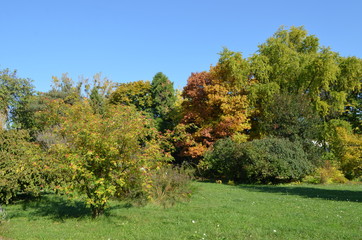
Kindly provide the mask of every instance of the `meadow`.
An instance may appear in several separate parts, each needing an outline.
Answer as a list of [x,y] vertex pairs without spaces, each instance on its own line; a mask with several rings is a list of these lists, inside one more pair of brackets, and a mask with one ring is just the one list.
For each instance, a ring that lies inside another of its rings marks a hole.
[[63,197],[50,194],[34,200],[23,200],[5,207],[7,215],[5,221],[0,224],[0,239],[106,239],[203,239],[349,239],[361,239],[362,227],[362,184],[326,185],[240,185],[234,186],[214,183],[194,182],[195,191],[188,202],[178,203],[171,207],[166,208],[151,204],[140,207],[130,203],[113,201],[105,215],[92,220],[90,210],[81,202],[69,202]]

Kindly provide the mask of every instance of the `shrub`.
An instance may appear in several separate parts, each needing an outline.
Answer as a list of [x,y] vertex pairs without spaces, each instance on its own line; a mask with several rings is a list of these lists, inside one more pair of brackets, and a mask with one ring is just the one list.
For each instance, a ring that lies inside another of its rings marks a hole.
[[83,198],[84,202],[92,209],[93,218],[103,214],[111,198],[120,197],[128,189],[136,188],[142,181],[142,175],[141,168],[152,168],[167,161],[166,157],[159,158],[161,151],[157,144],[150,141],[154,138],[151,133],[156,133],[156,129],[149,127],[151,121],[131,107],[125,106],[111,106],[105,110],[105,115],[95,114],[90,105],[86,101],[69,107],[65,113],[61,124],[55,129],[55,133],[62,137],[67,141],[58,141],[49,148],[49,152],[59,159],[60,163],[64,165],[68,179],[60,185],[59,189],[69,195],[79,196]]
[[297,142],[291,142],[287,139],[269,138],[259,140],[255,140],[251,142],[243,143],[236,143],[229,139],[220,140],[214,145],[214,149],[206,154],[205,159],[205,163],[208,168],[207,172],[209,176],[225,178],[232,180],[247,182],[272,183],[283,182],[287,182],[300,179],[312,171],[314,166],[308,159],[306,154],[303,149],[302,145]]
[[34,195],[38,195],[45,183],[44,177],[49,168],[49,167],[44,160],[44,156],[41,154],[40,147],[36,144],[29,142],[30,138],[29,133],[24,130],[0,130],[0,202],[7,203],[11,202],[19,193],[22,193]]
[[335,158],[338,162],[344,175],[349,179],[356,179],[362,176],[362,140],[361,135],[353,133],[351,125],[347,122],[342,120],[333,119],[327,124],[325,134],[326,139],[329,143],[332,154],[334,154]]
[[213,147],[213,150],[206,152],[204,160],[201,163],[200,161],[199,168],[203,169],[202,174],[206,175],[206,177],[216,178],[241,179],[244,174],[242,165],[243,167],[241,144],[237,143],[230,138],[220,140],[216,141]]
[[317,168],[314,173],[303,178],[303,182],[317,184],[323,184],[340,183],[344,183],[348,182],[348,181],[340,170],[338,169],[336,164],[329,161],[326,161],[324,165],[324,166]]
[[172,205],[179,201],[187,199],[191,196],[192,191],[191,182],[193,174],[191,168],[183,167],[175,167],[171,165],[167,165],[157,169],[155,169],[149,172],[148,177],[148,181],[145,187],[146,194],[149,199],[150,200],[155,203],[164,206],[164,207]]

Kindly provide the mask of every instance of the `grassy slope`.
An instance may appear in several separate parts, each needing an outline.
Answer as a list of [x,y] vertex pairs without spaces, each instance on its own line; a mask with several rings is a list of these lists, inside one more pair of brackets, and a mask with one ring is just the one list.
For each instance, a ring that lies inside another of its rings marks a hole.
[[0,226],[0,235],[10,239],[137,239],[285,239],[361,239],[362,227],[362,185],[304,186],[253,186],[249,185],[231,186],[207,183],[195,183],[197,190],[190,202],[179,204],[171,208],[165,209],[156,206],[136,207],[129,207],[123,204],[113,204],[107,215],[95,220],[88,218],[89,211],[81,204],[69,206],[60,197],[50,196],[41,201],[19,204],[7,207],[9,221]]

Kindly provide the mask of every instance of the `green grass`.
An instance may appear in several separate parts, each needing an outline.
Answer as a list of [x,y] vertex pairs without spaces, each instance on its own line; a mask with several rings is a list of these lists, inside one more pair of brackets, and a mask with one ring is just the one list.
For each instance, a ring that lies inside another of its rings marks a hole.
[[128,239],[223,239],[362,239],[362,185],[331,185],[327,186],[299,185],[266,186],[248,185],[231,186],[211,183],[195,183],[196,191],[189,202],[177,204],[173,207],[164,209],[160,207],[150,205],[145,207],[133,207],[127,204],[114,202],[106,215],[94,220],[90,216],[89,210],[81,203],[68,204],[64,199],[58,196],[50,195],[36,201],[21,202],[6,207],[8,221],[0,225],[0,236],[6,239]]

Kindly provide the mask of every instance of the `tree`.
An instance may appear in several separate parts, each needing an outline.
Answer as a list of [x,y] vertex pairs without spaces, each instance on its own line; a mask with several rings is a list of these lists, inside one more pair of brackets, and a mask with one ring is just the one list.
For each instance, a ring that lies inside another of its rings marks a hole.
[[358,178],[362,176],[362,139],[360,134],[354,134],[350,123],[345,121],[335,119],[326,124],[325,137],[329,144],[330,149],[340,167],[342,171],[348,179]]
[[107,100],[112,92],[115,85],[113,82],[106,78],[101,79],[101,75],[100,73],[93,75],[93,82],[90,84],[87,79],[83,82],[85,82],[85,90],[87,94],[94,112],[95,113],[103,114],[105,110],[107,102]]
[[48,92],[44,94],[47,97],[51,99],[62,99],[65,103],[69,104],[73,104],[80,100],[81,96],[81,88],[83,83],[80,80],[79,82],[75,84],[73,80],[69,77],[67,73],[64,73],[60,79],[57,77],[53,76],[52,79],[53,80],[52,89]]
[[282,138],[287,138],[292,141],[299,140],[314,140],[316,141],[321,140],[321,133],[322,123],[321,119],[314,109],[309,98],[305,95],[284,93],[279,93],[281,94],[274,95],[272,99],[264,105],[264,112],[259,118],[259,125],[262,136],[272,136]]
[[159,129],[163,130],[168,129],[172,127],[172,123],[170,114],[174,107],[176,101],[176,97],[172,82],[168,78],[168,77],[161,72],[158,72],[154,77],[151,83],[151,89],[153,105],[152,106],[153,114],[155,118],[159,123]]
[[101,215],[106,207],[111,197],[121,196],[125,189],[135,188],[135,184],[142,185],[142,176],[149,167],[156,165],[158,160],[162,162],[164,159],[155,159],[161,152],[157,145],[150,143],[153,138],[150,134],[153,130],[147,126],[149,121],[139,112],[132,107],[128,106],[112,106],[108,108],[103,115],[95,114],[88,101],[84,101],[73,105],[67,108],[60,124],[55,130],[58,136],[62,136],[66,141],[54,144],[49,148],[49,152],[58,157],[67,167],[69,178],[67,182],[60,187],[64,192],[84,194],[86,203],[90,206],[94,217]]
[[[50,126],[51,125],[55,125],[56,123],[52,121],[48,122],[46,121],[51,119],[44,119],[43,114],[47,115],[47,112],[51,106],[55,106],[54,102],[70,104],[70,105],[75,103],[81,100],[81,90],[82,82],[75,84],[72,79],[67,76],[67,74],[63,74],[61,79],[53,76],[53,82],[52,89],[47,92],[38,92],[29,94],[22,98],[19,105],[15,110],[12,118],[17,128],[25,129],[29,130],[31,135],[33,139],[36,138],[37,132],[41,131]],[[55,114],[62,114],[59,111]]]
[[210,68],[210,72],[193,73],[188,80],[182,94],[184,100],[182,104],[184,116],[180,123],[184,125],[178,128],[184,129],[189,136],[184,138],[181,154],[196,159],[200,158],[203,154],[216,140],[237,134],[244,135],[244,131],[250,129],[250,124],[248,118],[250,114],[247,96],[249,89],[253,82],[248,79],[249,70],[247,61],[243,59],[241,53],[233,52],[225,49],[220,54],[220,58],[217,65]]
[[33,94],[33,87],[29,79],[17,78],[17,71],[11,71],[7,69],[0,71],[0,128],[4,127],[7,122],[9,127],[19,127],[19,123],[21,122],[21,117],[19,114],[18,110],[26,101],[25,99]]
[[334,118],[338,118],[344,111],[345,107],[350,105],[348,96],[352,92],[359,92],[361,88],[362,68],[361,60],[354,57],[349,57],[345,58],[325,47],[319,46],[319,39],[313,35],[308,35],[306,30],[302,27],[292,27],[289,29],[281,28],[263,44],[259,45],[259,51],[250,60],[251,66],[251,70],[260,84],[265,85],[272,83],[277,84],[281,92],[285,92],[293,94],[307,94],[315,108],[323,119],[327,121]]
[[128,106],[135,106],[138,110],[142,111],[151,112],[152,102],[151,85],[149,81],[144,81],[140,80],[135,82],[125,83],[120,84],[114,92],[110,96],[108,101],[112,104],[120,104]]
[[[352,89],[347,96],[347,102],[343,116],[343,120],[344,119],[350,122],[355,132],[361,134],[362,132],[362,91],[361,93],[362,85],[361,77],[362,75],[362,59],[354,57],[349,57],[343,59],[340,65],[341,69],[341,75],[346,79],[342,82],[349,84]],[[360,81],[355,81],[355,79],[360,79]]]

